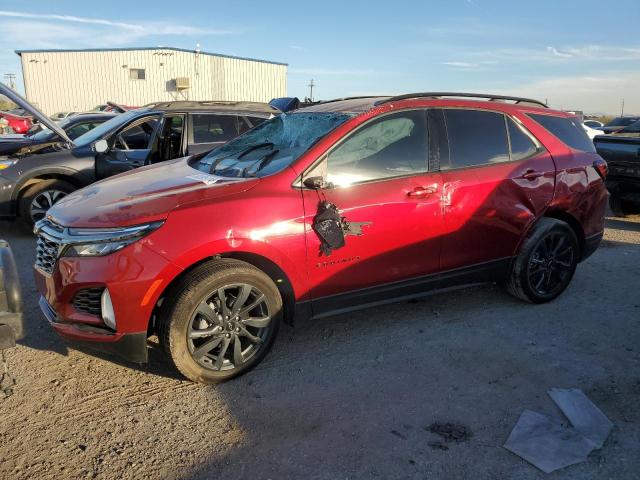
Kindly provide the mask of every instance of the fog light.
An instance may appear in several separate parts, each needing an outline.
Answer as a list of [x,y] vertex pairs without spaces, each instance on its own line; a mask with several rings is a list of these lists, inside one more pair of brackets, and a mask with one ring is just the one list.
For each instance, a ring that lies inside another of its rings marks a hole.
[[116,322],[115,315],[109,291],[106,287],[102,293],[101,300],[101,311],[103,320],[106,325],[116,331]]

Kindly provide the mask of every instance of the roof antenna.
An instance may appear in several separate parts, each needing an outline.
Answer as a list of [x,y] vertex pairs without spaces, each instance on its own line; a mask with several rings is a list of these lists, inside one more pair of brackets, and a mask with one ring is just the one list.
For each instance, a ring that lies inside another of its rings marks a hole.
[[199,54],[201,50],[200,45],[199,43],[196,43],[195,53],[198,54]]

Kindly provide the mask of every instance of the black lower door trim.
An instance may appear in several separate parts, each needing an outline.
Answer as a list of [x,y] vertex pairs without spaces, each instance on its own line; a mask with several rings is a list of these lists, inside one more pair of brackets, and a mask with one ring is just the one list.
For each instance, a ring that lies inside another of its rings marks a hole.
[[448,289],[471,285],[498,281],[506,278],[512,261],[512,256],[448,271],[382,285],[319,298],[312,300],[312,317],[321,318],[379,305],[417,298]]

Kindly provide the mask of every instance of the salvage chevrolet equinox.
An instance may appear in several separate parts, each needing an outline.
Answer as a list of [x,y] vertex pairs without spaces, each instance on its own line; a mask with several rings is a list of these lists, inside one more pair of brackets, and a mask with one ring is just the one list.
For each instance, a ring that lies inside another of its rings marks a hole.
[[54,329],[64,337],[141,362],[147,361],[147,338],[156,334],[170,362],[189,379],[207,384],[241,375],[259,363],[272,345],[282,322],[307,317],[319,318],[356,309],[417,297],[435,291],[484,282],[502,283],[512,295],[532,303],[550,302],[567,288],[579,263],[593,253],[601,242],[607,193],[603,183],[608,169],[574,116],[550,109],[535,100],[501,96],[435,92],[388,97],[362,97],[325,102],[274,117],[211,152],[148,166],[101,181],[62,198],[36,226],[37,242],[35,276],[43,312]]

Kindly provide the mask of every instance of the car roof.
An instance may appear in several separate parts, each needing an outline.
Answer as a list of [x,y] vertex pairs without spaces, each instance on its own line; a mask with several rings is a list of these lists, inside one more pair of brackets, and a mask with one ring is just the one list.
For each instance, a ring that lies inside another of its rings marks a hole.
[[266,103],[256,102],[224,101],[174,101],[170,102],[157,102],[146,105],[143,108],[159,111],[175,112],[192,111],[214,112],[221,113],[261,114],[265,116],[280,114],[279,110]]

